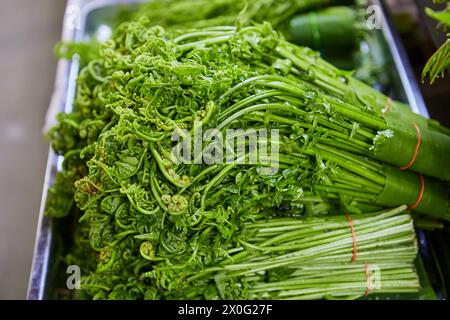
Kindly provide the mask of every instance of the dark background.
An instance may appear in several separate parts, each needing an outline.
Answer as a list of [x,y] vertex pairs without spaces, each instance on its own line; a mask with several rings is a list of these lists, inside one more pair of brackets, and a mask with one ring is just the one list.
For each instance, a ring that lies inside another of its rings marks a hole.
[[445,74],[445,77],[435,81],[432,85],[428,85],[428,81],[422,82],[421,77],[422,70],[428,59],[435,51],[438,46],[444,42],[445,33],[439,28],[440,32],[436,30],[436,22],[424,13],[424,7],[429,7],[438,10],[444,8],[447,3],[435,4],[430,0],[388,0],[387,2],[394,25],[401,38],[420,87],[424,99],[431,117],[450,127],[450,76],[448,70]]

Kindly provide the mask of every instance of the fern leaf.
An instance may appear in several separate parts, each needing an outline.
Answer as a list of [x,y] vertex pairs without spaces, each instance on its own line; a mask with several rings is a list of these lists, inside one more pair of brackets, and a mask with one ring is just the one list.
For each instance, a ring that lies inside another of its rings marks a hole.
[[426,78],[428,74],[430,83],[431,84],[438,78],[443,75],[446,68],[450,66],[450,38],[447,38],[443,45],[432,55],[426,64],[423,70],[422,75],[422,80]]

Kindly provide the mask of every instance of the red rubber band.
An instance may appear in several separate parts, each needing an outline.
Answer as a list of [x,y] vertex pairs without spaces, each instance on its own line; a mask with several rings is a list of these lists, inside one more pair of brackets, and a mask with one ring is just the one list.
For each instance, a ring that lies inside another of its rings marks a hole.
[[418,154],[421,143],[421,134],[419,126],[415,123],[413,123],[413,125],[416,131],[417,135],[417,142],[414,153],[412,159],[404,166],[399,168],[402,170],[406,170],[412,166],[416,159]]
[[364,294],[366,296],[368,295],[369,291],[370,288],[371,290],[370,276],[368,263],[366,261],[365,264],[365,268],[366,284],[366,288]]
[[351,260],[352,262],[356,261],[357,253],[357,245],[355,231],[354,227],[353,222],[350,215],[348,213],[344,213],[346,214],[346,218],[349,224],[350,230],[351,228],[351,232],[353,243],[353,254]]
[[388,112],[392,102],[392,99],[389,97],[388,97],[382,110],[380,111],[384,114]]
[[421,183],[421,189],[417,199],[413,204],[408,206],[409,209],[414,210],[420,203],[423,197],[425,188],[425,184],[423,175],[420,175]]

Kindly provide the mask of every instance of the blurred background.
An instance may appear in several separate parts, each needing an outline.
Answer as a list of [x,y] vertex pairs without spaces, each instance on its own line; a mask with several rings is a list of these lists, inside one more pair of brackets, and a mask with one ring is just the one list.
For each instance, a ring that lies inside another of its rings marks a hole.
[[0,19],[0,299],[25,299],[35,237],[46,160],[49,146],[41,134],[52,91],[57,61],[53,53],[53,47],[60,37],[65,5],[65,0],[1,0]]
[[[32,257],[46,161],[49,146],[43,135],[42,128],[44,124],[46,111],[51,98],[57,61],[53,53],[53,46],[60,38],[65,6],[65,0],[1,0],[0,21],[0,259],[0,299],[25,299]],[[432,1],[420,0],[386,0],[396,29],[400,34],[423,94],[431,116],[450,126],[448,107],[450,82],[448,75],[431,86],[420,81],[420,73],[427,59],[433,53],[440,41],[435,30],[435,23],[423,15],[423,6],[433,7]]]

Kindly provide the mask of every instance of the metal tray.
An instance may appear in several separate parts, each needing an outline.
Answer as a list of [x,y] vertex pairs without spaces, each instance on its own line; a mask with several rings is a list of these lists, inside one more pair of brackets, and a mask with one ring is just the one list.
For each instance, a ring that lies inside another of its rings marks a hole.
[[[61,279],[66,276],[66,271],[62,270],[56,254],[64,245],[63,239],[69,237],[65,232],[70,229],[63,225],[70,223],[61,219],[52,219],[44,215],[48,189],[53,183],[56,172],[61,168],[62,157],[55,154],[50,147],[48,158],[39,215],[33,260],[28,289],[27,298],[32,300],[55,299],[59,298],[58,289],[64,286],[65,281],[61,283]],[[371,2],[381,9],[381,30],[374,30],[370,33],[376,40],[384,54],[389,67],[386,72],[390,72],[390,84],[386,89],[385,93],[398,100],[408,103],[413,111],[428,118],[428,112],[402,45],[393,29],[382,2],[376,0]],[[68,0],[62,35],[62,41],[81,41],[95,37],[100,38],[106,36],[121,10],[133,10],[141,0]],[[48,129],[55,122],[56,114],[62,111],[71,113],[75,90],[75,82],[79,68],[78,60],[75,58],[70,61],[61,59],[58,64],[54,91],[47,116],[47,121],[44,130]],[[418,232],[419,242],[421,250],[427,250],[426,237],[423,236],[423,232]],[[57,285],[54,281],[60,281]]]

